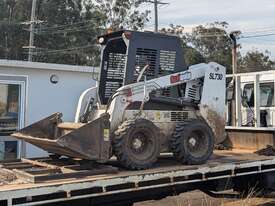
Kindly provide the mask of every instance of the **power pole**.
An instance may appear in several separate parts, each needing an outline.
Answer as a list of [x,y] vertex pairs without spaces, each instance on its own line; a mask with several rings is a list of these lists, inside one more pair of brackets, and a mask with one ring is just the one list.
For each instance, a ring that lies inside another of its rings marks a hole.
[[154,0],[154,5],[155,19],[155,32],[158,32],[158,1],[156,0]]
[[232,71],[234,77],[237,72],[237,41],[236,34],[233,32],[231,32],[230,35],[230,37],[232,41]]
[[231,32],[229,36],[230,36],[232,43],[232,71],[233,77],[231,82],[228,87],[229,88],[231,88],[233,93],[232,99],[229,103],[230,115],[229,119],[231,120],[230,122],[230,126],[240,126],[241,124],[241,120],[242,118],[240,109],[241,107],[241,98],[240,85],[240,81],[239,77],[236,77],[236,73],[238,72],[237,66],[238,68],[237,61],[237,52],[238,46],[237,41],[239,34],[240,36],[240,31],[234,31],[232,32]]
[[170,3],[159,2],[161,1],[155,0],[153,1],[149,0],[145,2],[152,3],[154,4],[154,11],[155,21],[154,30],[157,34],[158,30],[158,5],[166,5]]
[[36,19],[35,15],[36,9],[36,4],[37,0],[33,0],[32,3],[31,17],[30,26],[30,31],[29,46],[28,61],[32,61],[33,60],[32,56],[33,58],[33,49],[34,45],[33,47],[34,41],[34,26],[36,22],[35,23]]

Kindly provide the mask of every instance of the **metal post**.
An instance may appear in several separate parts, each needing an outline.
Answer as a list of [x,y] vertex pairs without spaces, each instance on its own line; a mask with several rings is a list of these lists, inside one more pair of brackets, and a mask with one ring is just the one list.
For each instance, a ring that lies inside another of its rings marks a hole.
[[234,75],[237,73],[237,46],[234,44],[232,51],[232,71]]
[[242,99],[241,94],[241,78],[240,76],[236,76],[235,79],[235,93],[236,99],[235,97],[236,113],[235,117],[236,119],[236,123],[235,125],[239,127],[242,126],[242,121],[241,104],[242,100],[240,99]]
[[33,0],[32,3],[31,18],[30,27],[30,31],[29,46],[28,61],[32,61],[33,53],[34,36],[34,29],[35,19],[36,3],[37,0]]
[[154,0],[154,5],[155,19],[155,32],[158,32],[158,1],[156,0]]
[[234,32],[230,33],[230,37],[232,41],[232,71],[233,77],[232,81],[233,89],[235,86],[234,97],[231,102],[230,107],[231,105],[231,126],[236,126],[240,123],[240,119],[238,115],[237,101],[241,100],[237,96],[238,89],[236,86],[236,81],[237,63],[237,42]]
[[158,5],[165,5],[170,3],[166,3],[156,0],[148,0],[145,2],[149,3],[153,3],[154,5],[154,9],[155,21],[154,30],[157,34],[158,30]]
[[254,111],[256,123],[255,121],[255,127],[260,127],[260,89],[259,84],[260,80],[260,76],[258,73],[255,77],[254,88]]

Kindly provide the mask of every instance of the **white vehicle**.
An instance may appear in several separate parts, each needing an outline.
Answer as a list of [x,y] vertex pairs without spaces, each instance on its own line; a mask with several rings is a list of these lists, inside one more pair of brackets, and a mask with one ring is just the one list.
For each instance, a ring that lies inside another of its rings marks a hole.
[[[256,72],[249,73],[237,74],[236,78],[238,79],[240,85],[241,93],[242,99],[240,107],[241,120],[239,120],[239,126],[244,126],[267,127],[275,127],[275,104],[274,97],[275,99],[274,91],[275,75],[275,71],[270,71]],[[259,107],[258,111],[256,110],[255,106]],[[256,100],[258,100],[256,104]]]
[[[235,94],[233,99],[228,100],[227,123],[226,129],[229,140],[229,145],[234,148],[251,150],[255,151],[271,146],[275,145],[274,139],[275,123],[274,87],[275,77],[275,71],[267,71],[235,74],[235,88],[234,90]],[[228,75],[227,78],[232,78],[232,75]]]

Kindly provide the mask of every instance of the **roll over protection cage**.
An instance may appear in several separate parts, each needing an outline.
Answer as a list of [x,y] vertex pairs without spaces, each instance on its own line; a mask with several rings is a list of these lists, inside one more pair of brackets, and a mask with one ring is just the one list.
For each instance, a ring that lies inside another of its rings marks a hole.
[[[174,36],[150,32],[141,32],[135,31],[123,30],[104,35],[98,37],[98,41],[102,47],[101,58],[99,88],[99,96],[102,104],[107,104],[109,98],[119,87],[136,82],[138,74],[138,69],[144,68],[144,66],[149,65],[149,67],[145,73],[147,80],[177,72],[182,71],[187,69],[184,59],[184,53],[181,45],[181,41],[178,37]],[[165,95],[170,96],[171,91],[167,91]],[[177,96],[177,92],[173,92],[173,96]]]

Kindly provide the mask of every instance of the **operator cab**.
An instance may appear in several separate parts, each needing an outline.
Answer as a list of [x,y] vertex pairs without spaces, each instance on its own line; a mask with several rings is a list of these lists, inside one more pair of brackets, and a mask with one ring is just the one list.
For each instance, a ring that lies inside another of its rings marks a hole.
[[[101,68],[99,84],[99,96],[102,104],[107,104],[109,98],[114,94],[116,90],[122,86],[136,82],[141,71],[145,70],[141,79],[142,82],[145,75],[147,80],[170,74],[187,69],[183,56],[183,50],[181,46],[181,42],[179,37],[150,32],[142,32],[123,30],[103,35],[98,37],[98,43],[102,46],[101,57]],[[171,88],[169,89],[165,89],[161,91],[161,95],[173,97],[178,97],[178,92],[176,88]]]

